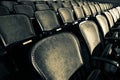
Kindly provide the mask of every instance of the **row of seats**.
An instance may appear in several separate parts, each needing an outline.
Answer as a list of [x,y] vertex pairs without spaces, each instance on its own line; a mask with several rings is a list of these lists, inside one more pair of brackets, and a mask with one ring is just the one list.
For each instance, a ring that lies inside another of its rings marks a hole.
[[[25,13],[23,12],[28,13],[28,12],[24,10],[28,10],[33,11],[31,10],[35,11],[48,9],[52,9],[56,11],[57,13],[57,9],[62,7],[66,7],[71,8],[74,6],[83,6],[85,4],[90,4],[91,5],[96,3],[90,2],[86,3],[88,2],[81,2],[77,1],[79,2],[71,1],[66,2],[58,1],[51,1],[41,2],[43,1],[39,2],[35,2],[25,1],[21,2],[9,1],[1,1],[0,3],[3,8],[4,5],[4,9],[6,7],[8,11],[12,13],[16,12],[20,12],[18,11]],[[103,3],[106,4],[102,7],[100,8],[104,10],[105,9],[107,9],[111,7],[113,5],[109,4],[105,3],[107,4]],[[98,6],[102,6],[103,4],[102,3],[99,5],[95,5]],[[32,13],[31,11],[30,15]],[[1,9],[3,9],[2,7]]]
[[[76,2],[72,1],[64,2],[59,3],[50,1],[49,6],[45,2],[36,2],[36,6],[37,10],[35,10],[29,5],[31,7],[25,7],[32,2],[26,2],[24,5],[22,4],[10,1],[7,1],[9,5],[14,4],[14,8],[16,13],[13,13],[13,10],[3,11],[3,13],[0,17],[0,36],[1,40],[0,53],[1,61],[0,70],[1,68],[0,75],[1,73],[0,80],[19,80],[23,79],[38,80],[76,80],[80,79],[83,80],[119,80],[120,66],[119,67],[120,62],[119,57],[119,28],[120,8],[119,6],[115,7],[111,4],[102,3],[84,2]],[[38,7],[41,3],[43,10],[38,10],[37,5]],[[1,5],[3,8],[3,2],[1,0]],[[50,4],[53,8],[55,9],[50,9]],[[29,17],[32,11],[32,17]],[[4,6],[7,4],[5,0]],[[47,5],[49,8],[45,9]],[[57,6],[62,5],[61,8]],[[10,14],[5,13],[7,12]]]
[[[119,59],[118,57],[119,53],[116,56],[116,50],[114,53],[114,48],[118,48],[120,46],[115,44],[118,44],[119,40],[118,37],[116,40],[116,36],[117,34],[115,32],[115,36],[111,36],[111,33],[109,37],[106,36],[106,35],[109,31],[109,25],[108,27],[109,22],[107,22],[107,20],[106,16],[104,16],[103,17],[105,9],[99,12],[93,12],[95,15],[92,15],[90,10],[89,5],[84,5],[79,9],[82,10],[82,8],[85,15],[84,17],[82,13],[82,18],[84,18],[85,18],[83,22],[81,22],[80,18],[76,20],[79,22],[76,22],[75,18],[74,20],[74,16],[73,12],[76,10],[71,11],[73,10],[70,8],[62,8],[58,9],[58,14],[61,18],[62,22],[63,20],[63,25],[64,27],[67,26],[67,30],[71,28],[72,28],[71,31],[72,32],[76,34],[81,41],[81,36],[80,38],[81,34],[87,46],[89,52],[89,55],[91,55],[90,59],[91,58],[97,60],[103,61],[103,63],[106,62],[111,64],[114,65],[114,70],[111,70],[109,72],[108,66],[109,65],[103,65],[105,66],[101,68],[105,68],[104,67],[108,70],[109,73],[113,73],[115,71],[116,73],[116,69],[115,66],[119,66]],[[47,14],[49,13],[49,16],[51,14],[50,18],[53,14],[55,14],[54,12],[52,13],[48,10],[44,10],[46,11],[39,11],[38,15],[44,14],[46,13],[45,17],[46,16],[48,16]],[[42,26],[49,22],[47,22],[43,20],[42,21],[43,17],[43,16],[40,17],[40,21]],[[54,74],[54,70],[53,65],[51,65],[52,67],[50,72],[51,73],[47,72],[48,73],[52,75],[52,71]],[[51,79],[58,79],[60,78],[56,76],[58,75],[53,75],[55,76]],[[49,80],[51,77],[47,76],[49,74],[46,74],[46,70],[44,72]],[[108,60],[113,60],[118,61],[118,62],[113,62]],[[96,65],[100,67],[101,65],[97,63]],[[43,67],[38,64],[41,68],[44,71]],[[56,23],[56,19],[54,19],[54,24]],[[42,52],[44,53],[39,57],[42,59],[41,56],[46,53]],[[81,17],[81,15],[79,12],[77,16],[80,15]],[[86,59],[86,56],[84,58],[82,55],[83,59]],[[98,74],[96,73],[100,71],[96,71],[95,74]],[[84,65],[86,62],[83,61]],[[82,11],[77,10],[77,11],[82,12]],[[58,52],[59,55],[59,51],[54,51],[57,52]],[[77,27],[77,30],[74,28]],[[102,14],[101,16],[101,12],[103,12]],[[52,23],[51,21],[49,25]],[[44,39],[48,39],[50,38],[46,38]],[[63,50],[64,52],[64,48],[63,46]],[[58,65],[57,62],[56,62],[57,66]],[[45,12],[49,11],[48,13]],[[84,52],[83,54],[86,55]],[[49,71],[48,67],[47,70]],[[92,10],[94,11],[96,9]],[[110,13],[109,13],[110,15],[112,14]],[[52,20],[54,18],[53,16]],[[55,47],[57,45],[56,43]],[[70,58],[66,59],[69,60],[69,59]],[[50,65],[48,64],[47,64],[48,66]],[[39,69],[37,68],[36,68],[37,70]],[[105,78],[106,77],[102,78],[105,79]],[[42,22],[44,21],[45,23]],[[57,59],[60,60],[62,59]],[[101,70],[104,71],[103,69]],[[56,69],[55,72],[57,71]],[[76,9],[75,7],[74,9]],[[111,19],[113,19],[112,17]],[[61,28],[63,28],[62,26]],[[99,27],[99,31],[98,29]],[[106,39],[107,37],[107,41]],[[116,41],[117,39],[117,43]],[[51,41],[50,43],[52,43]],[[58,56],[57,58],[59,58]],[[90,61],[92,61],[91,59]],[[76,12],[75,13],[76,15]],[[49,46],[49,43],[48,44]],[[54,57],[54,54],[53,55]],[[46,63],[45,64],[46,66]],[[88,67],[88,64],[87,65]],[[89,67],[90,69],[90,66]],[[109,76],[110,78],[110,75]]]

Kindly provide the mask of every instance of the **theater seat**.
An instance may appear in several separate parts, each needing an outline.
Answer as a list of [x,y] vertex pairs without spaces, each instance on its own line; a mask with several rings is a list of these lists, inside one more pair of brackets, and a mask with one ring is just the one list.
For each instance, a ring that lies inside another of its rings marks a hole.
[[84,13],[82,9],[82,7],[74,6],[73,5],[73,9],[78,21],[80,20],[81,21],[84,17],[85,19]]
[[92,14],[88,5],[83,5],[82,7],[86,17],[90,17],[91,15]]
[[[55,31],[56,32],[57,31],[56,28],[57,30],[60,26],[59,21],[58,23],[57,17],[54,11],[50,10],[46,10],[42,11],[37,11],[35,12],[35,16],[39,24],[39,26],[42,31],[42,33],[46,35],[48,33],[49,34]],[[52,20],[51,21],[51,19],[52,19]]]
[[1,25],[0,29],[1,39],[5,47],[6,45],[6,47],[9,46],[14,43],[22,41],[29,39],[36,36],[35,35],[35,34],[32,27],[28,17],[27,17],[24,15],[9,15],[5,16],[0,16],[0,27]]
[[83,6],[83,3],[78,1],[79,2],[77,2],[80,7]]
[[69,1],[64,1],[66,2],[62,2],[63,7],[66,8],[72,8],[72,6]]
[[[85,39],[86,43],[88,45],[89,51],[90,51],[91,55],[99,55],[99,56],[102,55],[102,52],[100,52],[100,51],[103,51],[102,44],[101,44],[101,41],[99,36],[99,33],[97,26],[93,21],[84,21],[79,24],[79,29],[80,29],[81,33],[83,35],[84,38]],[[98,50],[94,51],[95,48],[97,49],[96,47],[98,46],[100,48],[100,51],[99,52],[96,52],[96,51],[98,51]],[[99,54],[99,52],[101,53]],[[95,52],[95,53],[94,53]]]
[[98,4],[96,4],[94,5],[97,11],[97,14],[100,14],[101,12],[101,10]]
[[71,5],[74,6],[78,6],[77,2],[72,0],[71,2],[70,0]]
[[93,16],[96,16],[97,12],[94,5],[89,5],[90,8]]
[[104,12],[104,14],[106,17],[108,21],[109,25],[111,29],[116,26],[114,26],[114,21],[112,15],[108,12],[106,12],[108,11]]
[[56,2],[57,3],[54,2],[52,3],[51,4],[51,5],[54,11],[57,13],[59,8],[62,8],[62,5],[60,3]]
[[106,37],[109,32],[109,28],[107,20],[104,16],[100,15],[97,15],[96,18],[98,22],[98,25],[100,25],[100,29],[102,29],[103,36]]
[[12,12],[14,11],[13,6],[14,5],[19,4],[17,2],[13,1],[1,1],[1,5],[7,7],[11,13]]
[[79,79],[86,80],[91,80],[96,78],[102,80],[103,76],[99,77],[99,78],[97,77],[100,76],[100,72],[99,69],[94,71],[93,69],[93,74],[91,74],[91,77],[86,76],[86,72],[87,73],[84,68],[84,63],[82,59],[81,53],[79,47],[79,43],[77,39],[74,35],[70,33],[64,33],[66,32],[62,33],[61,33],[53,35],[43,39],[34,45],[32,49],[31,50],[30,54],[31,62],[33,66],[39,75],[43,77],[43,79],[47,80],[81,80]]
[[59,8],[58,13],[59,11],[59,15],[60,15],[64,25],[73,24],[74,23],[74,19],[72,9],[68,8]]
[[48,5],[44,3],[45,4],[40,3],[42,4],[36,4],[36,8],[38,11],[42,10],[46,10],[50,9]]
[[19,14],[23,14],[27,16],[31,19],[34,19],[34,11],[32,7],[33,6],[27,5],[15,5],[14,7],[15,13]]
[[[23,79],[23,76],[27,72],[29,71],[24,71],[27,69],[24,69],[27,65],[28,62],[27,61],[28,56],[27,52],[30,47],[33,44],[37,41],[37,38],[31,23],[30,24],[30,20],[27,16],[23,15],[7,15],[3,16],[0,16],[0,34],[1,42],[2,44],[0,45],[4,47],[0,49],[0,52],[2,49],[2,52],[0,54],[0,59],[4,58],[3,59],[5,64],[6,64],[9,70],[10,67],[10,74],[11,76],[9,77],[18,78],[19,75],[22,76],[22,77],[19,77]],[[25,77],[27,77],[26,75]],[[23,73],[20,73],[21,72]]]
[[112,16],[114,20],[114,24],[115,23],[117,22],[117,18],[112,9],[110,10],[109,11]]
[[35,5],[33,1],[20,1],[21,4],[26,5],[32,6],[32,7],[35,12],[36,8]]

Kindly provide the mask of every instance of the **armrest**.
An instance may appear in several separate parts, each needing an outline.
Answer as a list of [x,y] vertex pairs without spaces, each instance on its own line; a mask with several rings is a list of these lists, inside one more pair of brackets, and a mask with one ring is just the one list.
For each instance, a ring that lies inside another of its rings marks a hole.
[[103,51],[101,56],[104,57],[105,57],[112,53],[112,48],[113,44],[109,44],[105,47],[104,51]]
[[115,40],[113,41],[117,40],[120,40],[119,35],[119,33],[117,32],[115,32],[110,36],[105,37],[105,40]]
[[96,80],[101,77],[100,76],[101,71],[98,69],[96,69],[92,71],[88,77],[87,80]]
[[119,37],[106,37],[105,40],[109,41],[111,43],[115,43],[119,41],[120,39]]
[[120,28],[111,28],[112,31],[120,31]]
[[115,38],[111,37],[107,37],[104,39],[111,42],[112,40],[112,42],[116,40],[120,40],[120,38]]
[[119,64],[119,63],[113,60],[105,59],[107,58],[97,57],[92,57],[92,60],[95,60],[103,62],[108,63],[118,68],[119,69],[120,69]]

